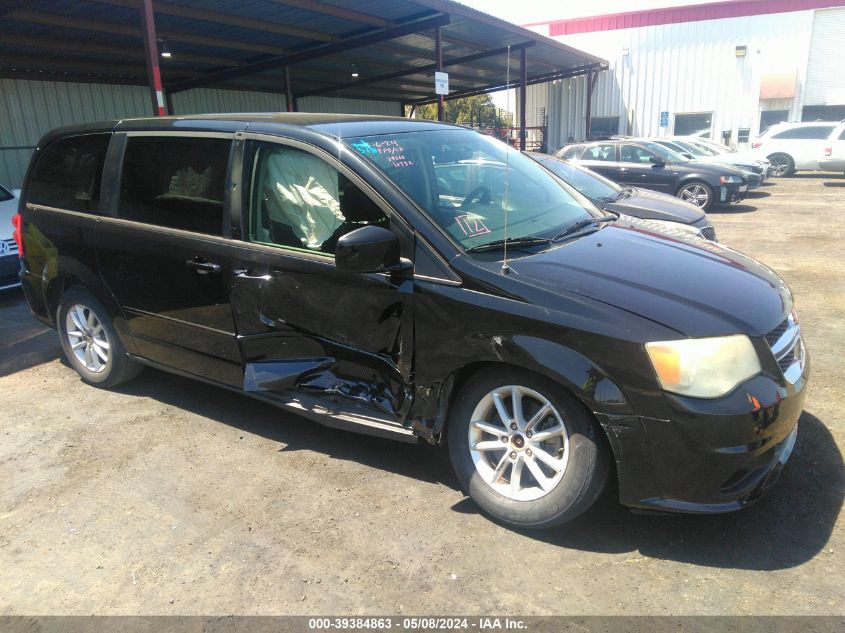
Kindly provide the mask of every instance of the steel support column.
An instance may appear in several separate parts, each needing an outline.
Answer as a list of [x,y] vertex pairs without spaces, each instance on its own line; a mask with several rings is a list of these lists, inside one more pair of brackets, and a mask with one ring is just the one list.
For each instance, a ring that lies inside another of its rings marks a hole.
[[296,112],[296,100],[293,94],[290,73],[290,66],[285,64],[284,69],[285,90],[286,104],[286,108],[288,112]]
[[524,152],[526,148],[526,113],[527,91],[527,48],[522,48],[520,52],[520,70],[519,93],[519,149]]
[[[436,72],[443,72],[442,42],[441,37],[441,29],[439,25],[434,26],[435,44]],[[444,111],[445,101],[443,95],[438,95],[437,104],[437,121],[443,121],[444,117]]]
[[588,141],[591,137],[592,99],[594,82],[593,79],[593,71],[591,70],[586,77],[587,84],[586,97],[586,124],[585,137]]
[[142,0],[142,5],[140,9],[144,41],[145,58],[154,116],[166,116],[167,114],[159,64],[159,58],[157,46],[157,41],[152,4],[152,0]]

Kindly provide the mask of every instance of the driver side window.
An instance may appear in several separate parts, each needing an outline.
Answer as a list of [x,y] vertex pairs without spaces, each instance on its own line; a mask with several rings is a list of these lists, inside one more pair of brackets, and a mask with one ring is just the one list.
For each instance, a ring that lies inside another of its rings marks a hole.
[[620,149],[621,151],[621,162],[645,164],[650,163],[652,158],[654,155],[643,147],[632,145],[622,145]]
[[247,236],[250,242],[318,253],[333,255],[338,239],[347,233],[367,225],[389,227],[389,220],[377,205],[341,173],[320,158],[302,150],[270,143],[255,143],[252,147]]

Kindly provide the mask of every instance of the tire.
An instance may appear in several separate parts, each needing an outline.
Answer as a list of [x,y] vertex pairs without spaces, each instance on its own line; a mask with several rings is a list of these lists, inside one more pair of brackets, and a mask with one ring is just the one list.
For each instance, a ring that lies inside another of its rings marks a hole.
[[79,286],[73,286],[63,293],[57,310],[56,323],[60,341],[66,359],[86,383],[103,388],[110,388],[135,378],[142,370],[143,366],[129,358],[107,311],[100,302],[87,291]]
[[698,207],[705,212],[709,210],[713,205],[715,201],[715,195],[712,187],[703,181],[692,181],[683,184],[676,193],[677,197]]
[[[583,405],[557,384],[543,377],[516,368],[492,368],[480,371],[470,377],[457,395],[450,410],[447,433],[450,458],[462,488],[489,517],[508,526],[531,529],[543,529],[568,522],[589,508],[603,491],[609,469],[609,452],[597,423]],[[501,392],[505,411],[513,421],[513,388],[518,389],[523,415],[515,431],[505,426],[492,394]],[[546,405],[552,408],[529,432],[525,425]],[[537,442],[540,433],[553,435]],[[515,488],[514,469],[519,469]],[[484,429],[475,424],[483,419]]]
[[767,157],[771,164],[771,175],[775,177],[785,177],[792,176],[795,172],[795,167],[794,160],[788,154],[780,153],[776,153]]

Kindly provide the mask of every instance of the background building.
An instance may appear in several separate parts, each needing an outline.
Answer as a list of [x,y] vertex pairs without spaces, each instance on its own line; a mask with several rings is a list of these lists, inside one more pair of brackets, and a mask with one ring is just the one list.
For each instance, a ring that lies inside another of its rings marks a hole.
[[[845,7],[840,0],[743,0],[548,22],[528,26],[563,43],[608,59],[610,69],[597,74],[592,95],[591,128],[592,136],[698,134],[742,147],[768,126],[779,121],[845,120]],[[580,76],[528,88],[526,116],[528,126],[547,124],[546,149],[553,150],[570,141],[586,137],[588,77]]]

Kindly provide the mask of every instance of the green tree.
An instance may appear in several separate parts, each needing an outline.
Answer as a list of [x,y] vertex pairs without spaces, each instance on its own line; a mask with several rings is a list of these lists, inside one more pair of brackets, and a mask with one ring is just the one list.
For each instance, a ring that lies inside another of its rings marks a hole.
[[[445,101],[444,114],[444,121],[468,126],[490,128],[498,127],[503,128],[511,125],[510,117],[499,112],[489,94],[449,100]],[[437,120],[437,103],[421,105],[416,108],[416,117],[424,119]]]

